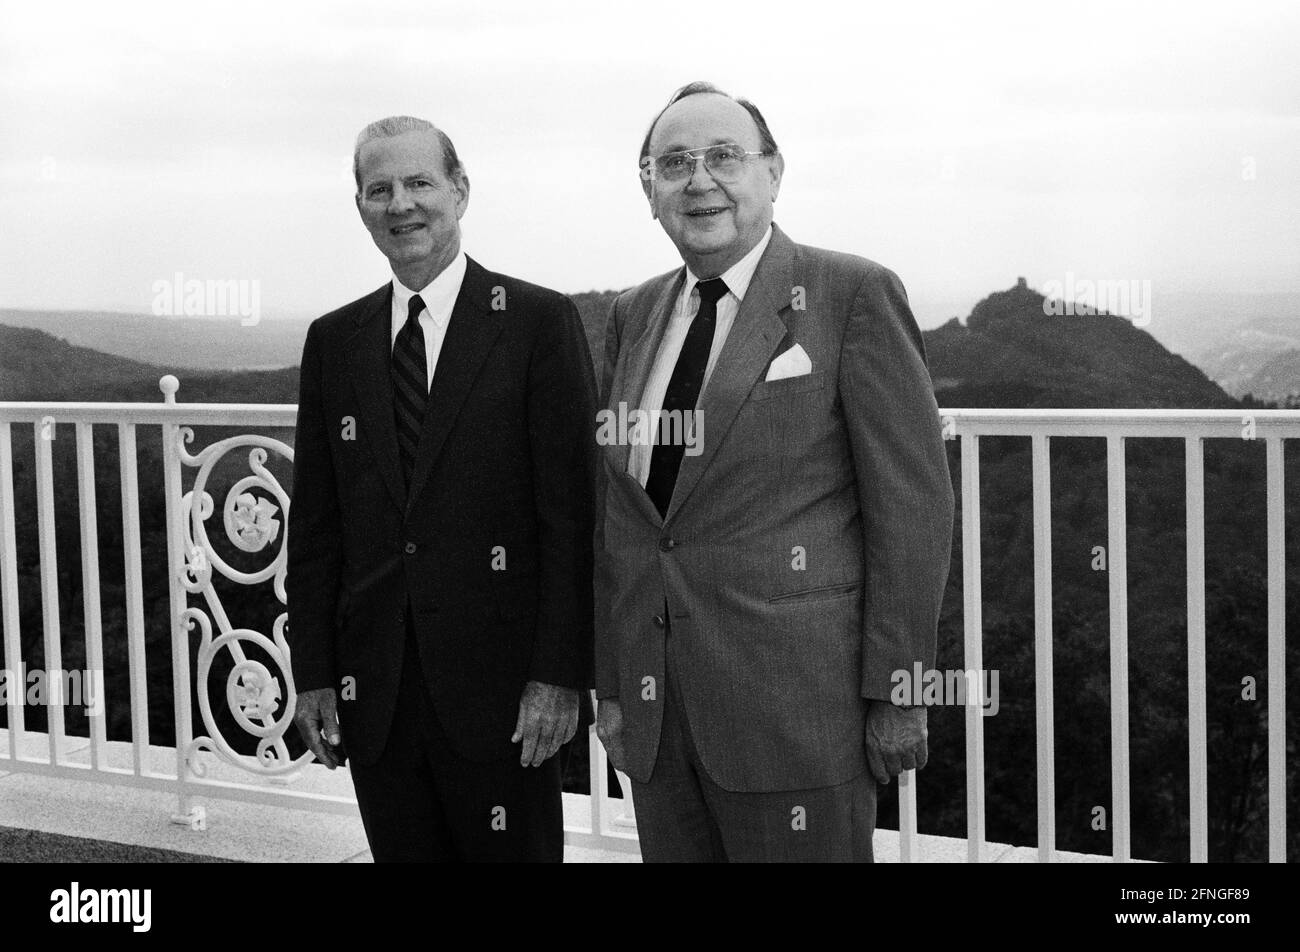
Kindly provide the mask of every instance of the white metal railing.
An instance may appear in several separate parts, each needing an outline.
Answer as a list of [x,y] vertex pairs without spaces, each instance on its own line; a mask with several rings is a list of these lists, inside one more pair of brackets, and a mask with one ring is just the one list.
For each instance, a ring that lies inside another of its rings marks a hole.
[[[249,434],[221,440],[190,454],[195,425],[248,429],[293,428],[297,411],[294,405],[215,405],[175,403],[179,382],[170,374],[160,380],[164,403],[0,403],[0,595],[5,667],[15,671],[21,663],[11,427],[26,424],[34,429],[45,669],[61,669],[52,446],[58,427],[75,428],[87,667],[103,671],[92,426],[118,427],[132,744],[131,768],[109,766],[103,709],[89,715],[90,764],[67,762],[62,702],[48,707],[48,758],[22,756],[23,698],[8,692],[8,754],[0,753],[2,769],[171,790],[179,799],[175,821],[201,828],[205,817],[196,795],[353,814],[356,800],[292,789],[309,753],[290,761],[283,739],[296,699],[283,634],[286,614],[276,618],[271,635],[232,625],[212,584],[214,572],[241,585],[270,583],[284,604],[285,514],[291,501],[265,463],[272,454],[291,462],[292,449],[277,439]],[[961,499],[979,500],[979,441],[982,436],[1024,436],[1031,441],[1033,482],[1038,844],[1040,862],[1055,859],[1050,481],[1051,437],[1100,437],[1107,441],[1112,726],[1112,819],[1114,860],[1130,859],[1125,439],[1143,437],[1183,439],[1186,447],[1188,649],[1191,860],[1207,861],[1205,626],[1203,441],[1211,438],[1264,440],[1267,450],[1268,576],[1268,721],[1269,859],[1285,861],[1285,650],[1282,440],[1300,436],[1300,411],[1060,410],[940,410],[945,438],[961,440]],[[150,769],[142,563],[136,438],[138,427],[159,427],[163,450],[175,718],[175,771]],[[590,735],[590,825],[565,830],[567,843],[604,849],[637,850],[627,777],[620,807],[608,797],[606,757],[593,731]],[[219,459],[237,448],[248,448],[249,472],[227,490],[221,516],[227,540],[244,552],[261,553],[278,540],[272,559],[255,573],[235,571],[214,549],[206,527],[216,508],[206,485]],[[965,667],[983,671],[979,505],[961,506]],[[980,861],[985,839],[983,723],[979,702],[966,709],[967,859]],[[238,755],[222,735],[208,703],[207,678],[212,660],[219,651],[230,652],[236,667],[227,684],[226,701],[239,727],[259,740],[257,756]],[[920,860],[914,772],[900,777],[900,859]],[[204,732],[195,738],[191,706],[190,633],[198,626],[200,715]],[[241,767],[254,782],[234,783],[207,777],[205,757]],[[275,671],[246,656],[241,642],[257,645],[274,661]],[[196,470],[192,489],[182,493],[184,466]],[[190,605],[190,595],[202,595],[205,608]]]
[[[1283,440],[1300,436],[1300,412],[1277,410],[1048,410],[964,409],[940,410],[945,438],[961,440],[962,536],[966,667],[981,670],[982,630],[979,506],[964,503],[979,499],[979,441],[982,436],[1019,436],[1031,439],[1034,523],[1038,858],[1049,863],[1055,858],[1050,480],[1050,438],[1055,437],[1093,437],[1106,439],[1108,511],[1107,565],[1110,606],[1111,767],[1113,858],[1121,862],[1131,859],[1125,443],[1128,438],[1173,438],[1185,441],[1186,472],[1190,861],[1208,861],[1207,733],[1205,655],[1204,441],[1209,438],[1262,441],[1266,448],[1268,623],[1268,821],[1269,861],[1286,862],[1285,587]],[[968,859],[978,861],[984,841],[983,724],[978,705],[966,709],[968,837]],[[899,808],[914,812],[914,793]],[[916,827],[914,817],[900,824],[904,829]]]

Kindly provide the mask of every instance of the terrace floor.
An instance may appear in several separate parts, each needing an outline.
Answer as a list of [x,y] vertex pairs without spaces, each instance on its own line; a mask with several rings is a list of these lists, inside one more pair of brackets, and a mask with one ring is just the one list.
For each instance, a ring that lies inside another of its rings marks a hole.
[[[171,821],[178,802],[174,792],[7,769],[8,761],[0,758],[0,861],[155,862],[218,861],[273,862],[371,862],[360,816],[210,797],[195,797],[206,813],[206,829],[198,830]],[[293,789],[350,798],[352,791],[347,772],[308,768],[292,784]],[[966,841],[961,838],[920,835],[920,857],[925,862],[966,862]],[[635,853],[567,845],[565,862],[640,862]],[[983,855],[984,862],[1037,862],[1037,848],[987,843]],[[566,827],[586,827],[589,815],[587,796],[565,793]],[[898,832],[877,829],[874,844],[877,862],[898,862]],[[64,763],[89,765],[89,742],[86,738],[68,737],[60,753]],[[49,742],[43,734],[27,734],[18,748],[21,758],[45,759]],[[248,775],[209,756],[209,779],[246,783]],[[161,773],[175,770],[174,748],[150,747],[150,769]],[[130,743],[108,742],[108,766],[129,768],[132,749]],[[1110,856],[1057,852],[1060,862],[1110,862]],[[7,732],[0,728],[0,749],[8,749]]]

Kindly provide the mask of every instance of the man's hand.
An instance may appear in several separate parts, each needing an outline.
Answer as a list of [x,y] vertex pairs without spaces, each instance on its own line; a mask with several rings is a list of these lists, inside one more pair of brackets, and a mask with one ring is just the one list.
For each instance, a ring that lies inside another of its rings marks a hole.
[[332,770],[342,763],[341,739],[337,716],[337,694],[335,688],[323,688],[301,692],[297,695],[294,722],[303,740],[319,761]]
[[573,737],[578,723],[579,694],[577,690],[529,680],[521,696],[516,728],[510,742],[515,743],[523,742],[520,761],[521,766],[539,766],[556,753],[562,745]]
[[625,757],[623,745],[623,726],[621,704],[616,698],[598,700],[596,732],[598,737],[606,751],[609,762],[619,771],[625,772]]
[[865,747],[870,770],[880,784],[889,784],[890,778],[907,770],[923,768],[928,760],[927,737],[927,711],[925,707],[901,708],[889,702],[874,700],[869,703],[865,727]]

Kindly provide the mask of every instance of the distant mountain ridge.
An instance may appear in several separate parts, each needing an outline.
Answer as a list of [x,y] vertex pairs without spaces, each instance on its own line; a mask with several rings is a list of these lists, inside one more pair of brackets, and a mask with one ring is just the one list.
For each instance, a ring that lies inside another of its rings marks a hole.
[[[298,367],[308,326],[314,318],[288,318],[262,319],[256,325],[243,326],[238,318],[164,317],[108,311],[66,310],[43,311],[0,308],[0,325],[41,330],[72,345],[89,348],[106,355],[147,361],[183,377],[189,372],[249,370],[260,371]],[[585,316],[606,313],[616,291],[592,291],[570,295]]]
[[1220,347],[1240,329],[1250,326],[1267,327],[1295,336],[1300,333],[1300,292],[1280,292],[1236,293],[1176,290],[1172,291],[1156,288],[1152,298],[1152,319],[1148,329],[1154,337],[1170,350],[1192,360],[1200,366],[1199,355]]
[[0,308],[0,325],[36,328],[75,345],[93,348],[101,353],[146,360],[168,368],[167,372],[198,370],[270,369],[296,366],[300,360],[302,343],[309,320],[264,319],[252,326],[243,326],[238,318],[165,317],[104,311],[32,311]]
[[177,373],[182,383],[178,398],[182,402],[290,403],[297,401],[298,369],[294,367],[270,371],[230,371],[184,370],[113,355],[71,343],[39,329],[0,325],[0,400],[54,402],[160,402],[164,399],[157,382],[164,374]]
[[1238,406],[1237,402],[1190,362],[1166,349],[1154,337],[1125,318],[1104,313],[1051,315],[1044,313],[1044,295],[1022,284],[990,295],[976,305],[965,325],[956,319],[923,335],[938,402],[945,406],[1096,408],[1158,407],[1223,408]]
[[[1152,322],[1144,329],[1169,351],[1185,357],[1234,398],[1249,394],[1279,403],[1300,392],[1300,293],[1225,294],[1176,291],[1155,295]],[[125,358],[145,360],[185,377],[196,371],[262,370],[295,367],[299,360],[309,318],[268,317],[246,328],[235,318],[160,317],[147,314],[81,310],[42,311],[0,308],[0,325],[41,329],[74,345]],[[590,291],[571,295],[582,314],[592,352],[598,363],[603,350],[603,325],[616,291]],[[952,339],[952,323],[926,332],[926,341]]]
[[1300,394],[1300,321],[1274,316],[1251,319],[1235,328],[1227,329],[1216,343],[1190,355],[1208,375],[1234,396],[1250,395],[1270,402],[1287,403]]
[[[1062,316],[1044,314],[1044,296],[1024,285],[993,293],[977,304],[965,324],[955,319],[923,335],[937,399],[944,407],[1170,407],[1203,408],[1234,407],[1239,403],[1188,361],[1168,351],[1147,332],[1123,318],[1106,314]],[[149,362],[105,353],[32,328],[6,326],[0,321],[0,400],[160,400],[156,381],[163,374],[176,373],[183,385],[178,398],[185,402],[249,402],[294,403],[297,398],[298,367],[259,371],[214,371],[161,362],[151,348],[137,344],[134,354],[148,352]],[[597,375],[603,362],[604,328],[615,291],[573,294],[583,322]],[[284,352],[299,353],[308,322],[299,322]]]

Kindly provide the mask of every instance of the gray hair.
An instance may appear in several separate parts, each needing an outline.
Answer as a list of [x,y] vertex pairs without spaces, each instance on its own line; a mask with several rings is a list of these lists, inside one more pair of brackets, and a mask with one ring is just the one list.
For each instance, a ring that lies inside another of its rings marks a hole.
[[446,176],[454,180],[464,179],[465,171],[450,137],[427,120],[409,116],[392,116],[370,123],[357,135],[353,159],[353,171],[358,194],[361,190],[359,162],[360,151],[363,145],[374,140],[394,137],[408,132],[423,131],[434,133],[441,146]]

